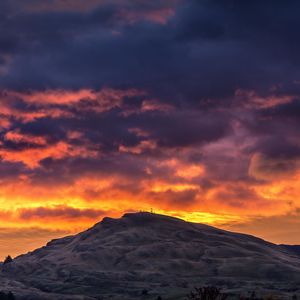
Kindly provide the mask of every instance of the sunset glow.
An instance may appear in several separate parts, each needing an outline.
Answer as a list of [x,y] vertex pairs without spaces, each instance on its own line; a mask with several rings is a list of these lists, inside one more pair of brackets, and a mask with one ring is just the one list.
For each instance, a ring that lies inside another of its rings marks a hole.
[[267,18],[284,23],[282,34],[273,36],[273,29],[265,28],[270,44],[247,16],[246,9],[208,1],[201,5],[196,1],[185,2],[178,0],[154,1],[152,5],[145,1],[109,1],[103,0],[79,1],[31,1],[9,1],[0,8],[11,17],[5,20],[8,33],[0,33],[0,258],[9,253],[14,256],[42,245],[50,239],[78,232],[91,226],[106,216],[118,217],[126,212],[141,211],[152,211],[235,231],[253,234],[276,243],[300,244],[300,141],[299,132],[300,118],[298,48],[289,49],[290,29],[294,19],[281,19],[276,12],[260,13],[261,23]]

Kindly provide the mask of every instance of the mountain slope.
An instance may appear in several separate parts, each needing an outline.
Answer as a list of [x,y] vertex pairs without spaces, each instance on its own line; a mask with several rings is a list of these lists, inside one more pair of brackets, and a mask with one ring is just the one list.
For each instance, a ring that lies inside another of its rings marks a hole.
[[300,256],[300,245],[289,245],[281,244],[283,245],[279,245],[281,246],[289,250],[289,251],[294,253]]
[[221,285],[230,289],[261,287],[269,290],[276,289],[288,290],[296,288],[300,282],[300,257],[285,247],[279,246],[248,235],[233,233],[205,225],[186,222],[175,218],[149,213],[126,214],[120,219],[105,218],[99,223],[90,229],[77,235],[51,241],[44,247],[17,258],[13,262],[3,266],[2,272],[6,277],[15,279],[26,285],[48,293],[85,295],[97,299],[129,299],[140,298],[142,291],[147,290],[152,295],[186,294],[192,286],[208,283]]

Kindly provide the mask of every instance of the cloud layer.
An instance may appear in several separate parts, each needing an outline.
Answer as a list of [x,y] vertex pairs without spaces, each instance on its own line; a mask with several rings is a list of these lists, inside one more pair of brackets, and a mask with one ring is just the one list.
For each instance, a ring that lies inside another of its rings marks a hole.
[[107,214],[118,216],[126,211],[151,209],[197,221],[203,221],[228,228],[234,226],[274,240],[276,235],[266,233],[257,226],[265,220],[287,220],[285,228],[291,242],[295,223],[291,217],[300,207],[298,198],[300,178],[300,143],[298,129],[300,124],[299,17],[300,5],[298,1],[252,1],[247,3],[233,0],[187,1],[174,0],[156,1],[82,0],[70,1],[25,1],[5,0],[0,3],[0,218],[10,228],[45,228],[44,220],[57,230],[82,229]]

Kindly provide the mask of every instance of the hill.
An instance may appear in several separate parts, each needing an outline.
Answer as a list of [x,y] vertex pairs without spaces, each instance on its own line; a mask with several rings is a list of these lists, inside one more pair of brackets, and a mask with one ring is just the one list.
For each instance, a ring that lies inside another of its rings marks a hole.
[[[13,280],[35,291],[36,295],[30,299],[140,299],[148,293],[147,299],[155,299],[159,295],[165,298],[180,299],[194,286],[205,284],[214,284],[231,291],[247,290],[278,291],[282,293],[296,292],[300,283],[300,257],[288,247],[273,244],[253,236],[225,231],[206,225],[187,222],[176,218],[149,213],[129,213],[119,219],[105,218],[93,227],[79,234],[51,241],[46,246],[16,258],[13,262],[2,266],[2,277],[6,280]],[[20,287],[18,294],[23,295]],[[61,295],[59,298],[53,295]]]

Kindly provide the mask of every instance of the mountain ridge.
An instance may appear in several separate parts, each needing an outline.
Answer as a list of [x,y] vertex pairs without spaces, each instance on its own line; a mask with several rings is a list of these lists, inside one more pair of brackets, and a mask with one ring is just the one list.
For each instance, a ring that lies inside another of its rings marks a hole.
[[250,235],[230,232],[207,225],[189,222],[174,217],[144,212],[138,213],[128,213],[117,219],[107,217],[87,230],[75,235],[50,241],[47,245],[36,250],[16,257],[13,262],[2,266],[2,276],[8,279],[13,279],[24,285],[47,294],[59,294],[67,298],[69,294],[81,297],[89,297],[93,299],[122,299],[139,299],[142,290],[147,290],[154,297],[158,295],[177,295],[178,299],[194,286],[201,284],[212,284],[224,286],[227,290],[249,289],[256,287],[267,290],[278,290],[287,291],[295,288],[300,282],[300,257],[288,247],[271,243]]

